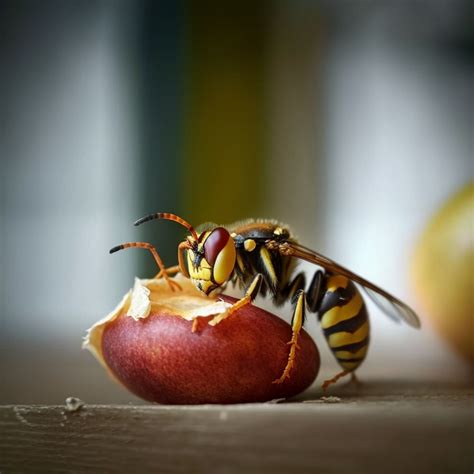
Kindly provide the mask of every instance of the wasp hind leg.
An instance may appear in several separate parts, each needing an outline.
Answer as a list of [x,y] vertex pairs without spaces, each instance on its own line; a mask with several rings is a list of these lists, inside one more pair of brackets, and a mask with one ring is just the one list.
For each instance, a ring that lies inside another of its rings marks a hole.
[[[343,371],[337,374],[332,378],[327,380],[322,384],[322,388],[325,393],[327,389],[330,385],[331,385],[335,383],[341,378],[351,373],[351,371],[347,370],[343,370]],[[354,373],[352,371],[352,380],[357,380]]]
[[263,280],[263,275],[259,273],[253,279],[250,284],[246,289],[245,296],[236,302],[226,311],[222,313],[215,316],[208,324],[212,326],[215,326],[246,305],[251,304],[258,294]]
[[362,381],[357,377],[355,371],[351,372],[351,378],[349,382],[350,383],[355,386],[358,387],[362,386],[364,385]]
[[301,288],[294,296],[295,307],[292,320],[292,337],[288,344],[290,347],[287,363],[281,376],[272,382],[275,384],[281,384],[288,378],[290,378],[290,372],[295,364],[296,352],[299,348],[298,341],[299,334],[304,323],[305,317],[305,293]]
[[347,385],[351,384],[355,386],[360,386],[364,384],[358,379],[356,375],[356,371],[360,366],[367,350],[367,345],[366,341],[362,341],[360,343],[356,343],[360,348],[360,344],[363,347],[359,350],[359,354],[361,354],[361,350],[363,355],[360,359],[353,362],[344,359],[338,358],[338,362],[344,370],[338,373],[332,378],[327,380],[322,384],[322,388],[324,392],[326,391],[329,386],[337,382],[341,378],[345,376],[350,374],[351,376],[350,380],[348,381]]

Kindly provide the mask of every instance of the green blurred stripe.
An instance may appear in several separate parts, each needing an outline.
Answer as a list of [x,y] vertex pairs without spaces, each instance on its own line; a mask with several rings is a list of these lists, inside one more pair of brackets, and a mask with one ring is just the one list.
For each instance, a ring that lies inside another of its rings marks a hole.
[[[151,222],[137,228],[132,227],[132,222],[137,218],[152,212],[178,212],[181,192],[180,185],[182,144],[183,140],[183,70],[184,32],[185,26],[184,5],[182,1],[171,2],[152,0],[145,0],[136,6],[140,15],[139,19],[136,70],[129,72],[137,77],[136,83],[140,121],[138,128],[140,155],[138,161],[139,183],[139,212],[130,222],[130,240],[142,240],[150,242],[155,245],[166,265],[175,265],[177,258],[177,244],[185,234],[184,229],[171,222]],[[157,273],[157,266],[149,252],[136,250],[139,260],[139,276],[151,276]]]
[[263,87],[265,23],[263,2],[233,2],[225,4],[215,1],[193,2],[189,1],[187,5],[187,33],[185,47],[186,72],[185,87],[184,134],[185,138],[182,171],[182,214],[194,224],[210,221],[225,223],[256,215],[261,207],[264,148],[264,104]]

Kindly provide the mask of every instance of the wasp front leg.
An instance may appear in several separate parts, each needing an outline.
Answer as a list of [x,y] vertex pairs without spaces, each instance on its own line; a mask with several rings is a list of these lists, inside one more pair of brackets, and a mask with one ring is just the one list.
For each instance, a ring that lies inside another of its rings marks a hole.
[[169,276],[177,273],[181,270],[180,269],[179,265],[175,265],[177,266],[168,267],[163,270],[161,270],[155,275],[154,279],[160,279],[160,278],[164,277],[165,274]]
[[301,289],[295,294],[294,299],[295,307],[292,319],[292,337],[288,344],[290,347],[287,363],[283,372],[280,378],[276,379],[273,383],[280,384],[290,377],[290,373],[295,363],[297,349],[299,349],[298,341],[299,335],[305,320],[305,307],[306,303],[305,298],[305,292]]
[[178,283],[174,281],[169,278],[167,270],[164,265],[162,260],[154,246],[152,244],[145,242],[128,242],[112,248],[109,252],[111,254],[123,249],[132,248],[141,248],[149,250],[154,258],[157,265],[160,269],[159,275],[160,275],[165,279],[169,286],[171,291],[180,290],[182,289]]
[[263,280],[263,275],[259,273],[253,279],[250,284],[246,289],[245,296],[236,302],[226,311],[220,314],[215,316],[208,324],[212,326],[215,326],[243,307],[252,303],[257,296],[260,290],[261,285]]
[[183,241],[185,242],[180,243],[178,247],[178,260],[179,264],[174,266],[163,269],[161,269],[159,273],[155,276],[155,279],[159,279],[168,275],[173,275],[179,272],[181,272],[183,276],[189,278],[189,275],[186,269],[185,261],[183,257],[183,251],[189,249],[190,245],[188,241]]

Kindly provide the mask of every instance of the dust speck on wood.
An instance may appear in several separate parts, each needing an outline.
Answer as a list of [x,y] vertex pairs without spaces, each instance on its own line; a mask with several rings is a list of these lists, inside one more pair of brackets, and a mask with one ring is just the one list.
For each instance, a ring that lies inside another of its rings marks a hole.
[[303,400],[302,404],[303,403],[339,403],[343,400],[339,397],[335,396],[323,396],[318,399],[307,400]]
[[80,410],[85,406],[85,402],[84,402],[80,399],[76,397],[67,397],[65,401],[65,405],[66,411],[72,413],[72,412],[76,412]]

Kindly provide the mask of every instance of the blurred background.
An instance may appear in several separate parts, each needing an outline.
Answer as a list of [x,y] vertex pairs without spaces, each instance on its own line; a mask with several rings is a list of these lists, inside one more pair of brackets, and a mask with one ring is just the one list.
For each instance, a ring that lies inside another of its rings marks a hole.
[[[0,1],[0,155],[1,159],[0,212],[0,347],[1,403],[62,403],[67,396],[77,396],[88,402],[126,402],[137,400],[110,380],[92,356],[79,348],[86,329],[109,312],[132,285],[134,276],[151,277],[156,271],[151,255],[138,249],[109,256],[108,249],[124,241],[148,240],[155,245],[168,265],[175,264],[177,242],[184,237],[183,229],[169,222],[156,222],[134,229],[133,220],[153,211],[175,212],[195,225],[207,221],[227,223],[247,217],[270,217],[289,223],[301,242],[340,262],[403,299],[421,312],[422,331],[394,324],[372,307],[372,346],[359,378],[376,377],[431,380],[469,380],[473,373],[436,330],[415,292],[410,271],[417,242],[430,217],[449,197],[473,179],[473,28],[472,1],[271,1],[263,2],[78,0]],[[322,352],[323,377],[339,371],[312,317],[307,325]],[[463,233],[472,241],[472,220]],[[285,308],[279,313],[288,320],[292,310]],[[472,321],[461,330],[472,331]]]

